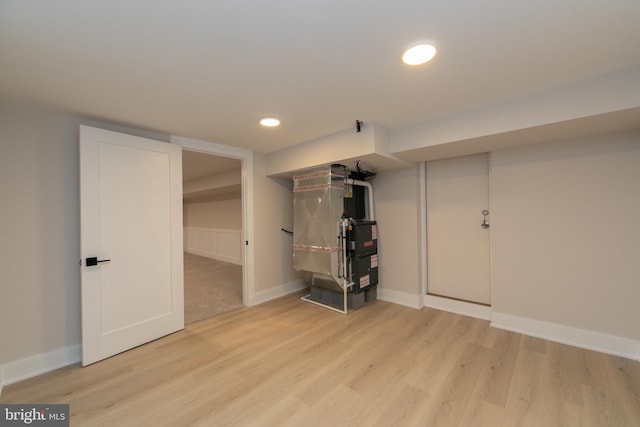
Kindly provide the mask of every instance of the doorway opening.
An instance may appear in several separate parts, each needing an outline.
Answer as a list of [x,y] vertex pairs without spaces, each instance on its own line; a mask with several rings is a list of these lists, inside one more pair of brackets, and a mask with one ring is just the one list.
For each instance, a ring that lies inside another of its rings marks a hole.
[[239,159],[183,149],[183,199],[185,324],[192,323],[243,307],[243,228],[242,161]]

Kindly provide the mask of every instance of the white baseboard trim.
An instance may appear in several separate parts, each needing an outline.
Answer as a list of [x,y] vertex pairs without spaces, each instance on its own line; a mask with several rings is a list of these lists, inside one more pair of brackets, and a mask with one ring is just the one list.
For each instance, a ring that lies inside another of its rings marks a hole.
[[454,313],[476,318],[486,320],[492,320],[492,311],[491,307],[447,298],[431,295],[425,295],[424,306],[427,307]]
[[252,305],[260,304],[298,291],[304,289],[308,287],[302,279],[300,279],[295,281],[289,282],[279,286],[255,293]]
[[421,309],[420,297],[419,295],[407,294],[407,293],[390,290],[377,286],[377,298],[381,300],[417,309]]
[[577,328],[503,313],[493,312],[491,326],[540,338],[577,347],[640,361],[640,341]]
[[0,366],[0,390],[3,386],[8,385],[70,365],[81,361],[81,345],[77,344],[71,346],[46,353],[33,356],[6,364]]

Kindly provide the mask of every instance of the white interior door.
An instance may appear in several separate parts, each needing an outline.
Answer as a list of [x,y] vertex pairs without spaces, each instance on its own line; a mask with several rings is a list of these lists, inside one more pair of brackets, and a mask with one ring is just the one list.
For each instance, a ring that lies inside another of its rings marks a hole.
[[490,279],[490,251],[489,228],[482,228],[483,218],[482,210],[489,210],[489,176],[488,153],[427,162],[426,169],[427,239],[428,293],[474,302],[486,304],[491,304]]
[[[87,365],[184,328],[182,225],[182,178],[181,147],[161,142],[84,126],[80,127],[81,282],[82,300],[82,364]],[[92,265],[91,258],[97,258],[97,265]]]

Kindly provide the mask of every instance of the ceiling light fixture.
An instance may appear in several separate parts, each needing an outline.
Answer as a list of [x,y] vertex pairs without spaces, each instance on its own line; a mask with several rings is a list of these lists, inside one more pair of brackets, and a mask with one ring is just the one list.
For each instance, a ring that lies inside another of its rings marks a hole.
[[433,44],[425,43],[421,43],[413,46],[405,51],[402,57],[403,62],[408,65],[420,65],[425,63],[431,60],[435,55],[437,51]]
[[280,120],[274,117],[268,116],[270,117],[262,117],[259,122],[262,126],[269,127],[275,127],[280,125]]

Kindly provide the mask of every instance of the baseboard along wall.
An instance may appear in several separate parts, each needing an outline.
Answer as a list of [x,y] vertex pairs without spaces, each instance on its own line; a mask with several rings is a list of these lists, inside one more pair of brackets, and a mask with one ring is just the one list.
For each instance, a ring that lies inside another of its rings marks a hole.
[[[492,307],[430,295],[425,295],[423,306],[490,321],[492,327],[502,329],[577,347],[635,360],[640,362],[640,342],[626,338],[533,319],[516,316],[493,311]],[[421,308],[419,296],[388,290],[378,286],[378,299],[413,308]]]
[[8,363],[0,366],[0,389],[4,386],[8,385],[58,369],[81,361],[81,344],[76,344],[71,346],[46,353],[32,356],[27,358]]
[[478,304],[432,295],[426,295],[424,301],[424,306],[467,316],[485,320],[491,320],[492,308],[489,306]]
[[253,300],[250,305],[255,305],[263,303],[304,289],[308,287],[304,281],[305,280],[301,279],[294,281],[262,291],[255,293]]
[[414,295],[396,291],[386,289],[378,286],[377,291],[377,299],[405,306],[416,309],[420,309],[422,306],[419,295]]
[[502,329],[577,347],[640,361],[640,342],[626,338],[568,326],[497,312],[492,312],[491,326]]

